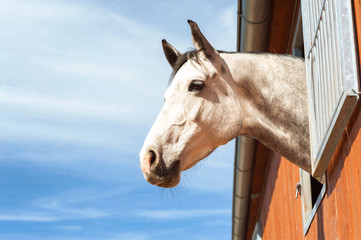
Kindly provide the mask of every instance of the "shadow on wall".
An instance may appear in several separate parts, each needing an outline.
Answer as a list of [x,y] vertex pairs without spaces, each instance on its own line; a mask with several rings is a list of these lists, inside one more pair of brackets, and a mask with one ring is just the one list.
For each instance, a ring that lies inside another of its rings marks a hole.
[[341,173],[344,169],[345,161],[347,160],[353,162],[359,162],[359,159],[361,159],[361,153],[355,151],[357,147],[354,143],[358,135],[360,139],[361,119],[361,100],[359,100],[349,121],[344,131],[337,148],[329,164],[327,172],[327,198],[329,198],[332,194],[335,188],[340,177]]
[[317,238],[318,240],[322,240],[325,239],[324,225],[323,216],[323,205],[321,204],[317,211],[316,215],[317,223]]
[[267,174],[265,178],[266,180],[264,186],[264,191],[262,195],[261,201],[261,205],[259,211],[260,214],[259,219],[261,223],[261,228],[262,236],[263,236],[265,225],[266,225],[269,211],[269,209],[274,192],[276,181],[278,177],[278,170],[280,166],[281,159],[281,155],[277,153],[270,153],[272,154],[268,162],[268,168],[266,172],[266,174]]

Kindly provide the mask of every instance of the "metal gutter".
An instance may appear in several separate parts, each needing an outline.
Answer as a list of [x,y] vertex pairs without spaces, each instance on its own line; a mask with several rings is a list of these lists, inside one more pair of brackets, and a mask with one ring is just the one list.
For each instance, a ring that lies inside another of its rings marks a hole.
[[[257,141],[252,138],[245,136],[241,136],[236,139],[234,173],[233,198],[232,219],[232,240],[240,240],[246,238],[248,214],[253,167],[256,154]],[[271,11],[271,0],[239,0],[238,3],[237,30],[237,52],[263,52],[267,50],[269,26]]]

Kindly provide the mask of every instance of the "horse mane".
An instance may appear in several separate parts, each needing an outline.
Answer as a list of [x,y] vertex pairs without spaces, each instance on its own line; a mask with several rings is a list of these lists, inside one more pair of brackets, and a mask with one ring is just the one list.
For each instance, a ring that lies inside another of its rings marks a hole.
[[[192,60],[198,63],[200,63],[199,54],[197,53],[201,50],[197,50],[193,49],[182,54],[177,60],[173,68],[173,72],[171,74],[168,84],[169,87],[173,81],[174,77],[179,70],[188,60]],[[302,57],[298,57],[293,55],[285,54],[277,54],[265,52],[242,52],[245,53],[259,55],[277,55],[292,58],[304,60]],[[234,54],[239,54],[240,52],[217,50],[219,53]]]

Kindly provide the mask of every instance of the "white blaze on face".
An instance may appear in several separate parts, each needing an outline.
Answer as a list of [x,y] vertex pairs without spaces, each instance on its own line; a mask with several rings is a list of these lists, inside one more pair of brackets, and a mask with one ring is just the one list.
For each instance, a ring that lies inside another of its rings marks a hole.
[[[202,144],[197,143],[198,139],[202,139],[204,134],[200,132],[202,124],[197,121],[197,117],[202,109],[202,106],[205,100],[202,97],[196,96],[196,93],[188,91],[188,87],[191,81],[195,79],[199,80],[206,81],[206,76],[199,71],[195,71],[194,65],[188,60],[175,76],[172,83],[167,90],[164,97],[165,101],[164,105],[149,133],[146,139],[140,155],[141,161],[144,161],[144,156],[149,149],[156,149],[161,154],[166,166],[171,166],[173,161],[180,160],[181,170],[188,169],[197,162],[192,163],[195,156],[198,161],[200,157],[207,154],[213,146],[209,144],[213,141],[206,141]],[[141,163],[142,167],[145,164]]]
[[168,61],[176,73],[172,82],[165,94],[165,103],[146,139],[140,154],[141,165],[145,178],[152,184],[164,187],[172,187],[178,184],[180,177],[180,172],[190,168],[213,151],[217,147],[226,143],[238,134],[240,110],[239,103],[236,96],[234,82],[226,64],[219,54],[208,42],[195,23],[189,20],[192,33],[192,37],[196,50],[190,54],[182,54],[164,40],[162,42],[165,55]]
[[[154,149],[164,161],[166,167],[170,168],[175,161],[180,161],[180,170],[185,170],[190,168],[203,158],[207,156],[217,147],[224,144],[235,137],[233,131],[235,130],[229,127],[233,118],[228,117],[238,110],[238,102],[234,101],[233,91],[230,88],[225,80],[220,77],[217,70],[211,62],[205,59],[201,66],[189,60],[181,67],[164,95],[165,101],[164,105],[148,135],[145,142],[140,155],[141,163],[143,170],[147,170],[146,164],[141,161],[148,161],[146,154],[150,149]],[[197,91],[189,91],[187,87],[195,80],[199,80],[205,83],[204,89]],[[231,113],[226,112],[231,109]]]

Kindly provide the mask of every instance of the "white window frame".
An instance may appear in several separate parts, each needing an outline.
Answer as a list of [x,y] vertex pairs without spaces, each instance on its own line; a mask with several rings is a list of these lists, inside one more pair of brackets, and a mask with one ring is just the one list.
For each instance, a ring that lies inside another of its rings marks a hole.
[[[311,148],[311,153],[312,175],[318,178],[322,178],[332,157],[351,114],[358,100],[358,78],[356,54],[351,1],[345,0],[302,0],[301,4],[302,12],[304,46],[307,76],[307,83]],[[341,82],[337,86],[335,82]]]

